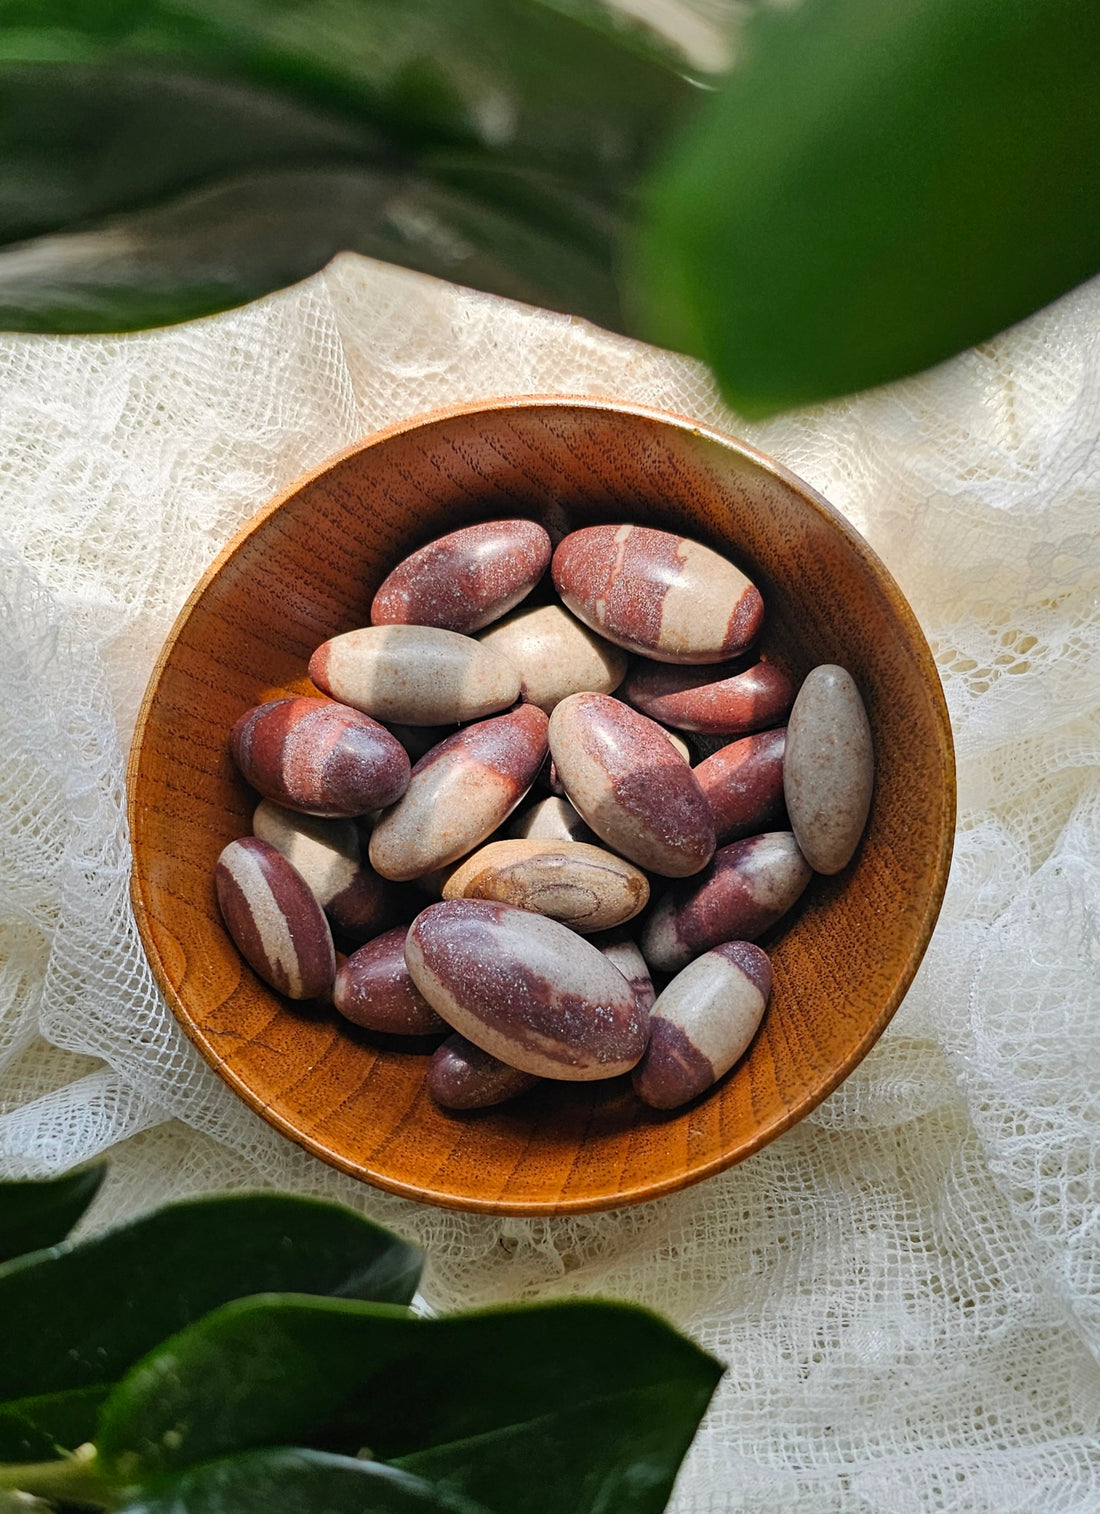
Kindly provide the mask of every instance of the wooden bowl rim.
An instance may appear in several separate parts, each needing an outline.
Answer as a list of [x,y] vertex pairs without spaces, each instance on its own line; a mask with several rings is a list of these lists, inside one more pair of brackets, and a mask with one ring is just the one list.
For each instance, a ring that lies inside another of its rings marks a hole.
[[[311,1154],[351,1176],[406,1199],[467,1212],[527,1217],[606,1211],[664,1197],[716,1175],[747,1158],[796,1124],[827,1098],[866,1056],[904,1000],[935,928],[946,889],[954,842],[957,793],[953,738],[945,696],[932,654],[916,616],[886,565],[846,517],[803,479],[757,448],[717,428],[660,408],[594,395],[534,394],[491,398],[442,407],[397,422],[335,452],[296,479],[252,515],[218,553],[185,600],[156,659],[137,716],[126,769],[127,818],[131,841],[130,896],[141,941],[157,983],[181,1026],[208,1064],[258,1115]],[[145,733],[164,669],[196,605],[242,544],[292,497],[348,458],[403,434],[463,417],[531,408],[575,408],[613,412],[672,426],[711,441],[742,456],[782,481],[841,533],[879,585],[904,628],[931,699],[937,729],[940,778],[947,819],[940,836],[931,890],[919,931],[895,987],[867,1031],[821,1085],[811,1089],[732,1151],[722,1152],[690,1172],[663,1176],[612,1194],[590,1193],[574,1199],[502,1201],[427,1189],[372,1170],[300,1130],[261,1097],[214,1050],[175,989],[154,942],[133,839],[137,829],[136,792]]]

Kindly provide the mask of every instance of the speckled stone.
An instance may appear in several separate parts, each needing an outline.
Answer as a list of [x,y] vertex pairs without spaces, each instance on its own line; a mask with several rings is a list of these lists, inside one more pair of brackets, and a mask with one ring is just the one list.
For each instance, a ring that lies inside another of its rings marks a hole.
[[722,748],[695,767],[695,775],[706,797],[714,819],[718,844],[776,829],[784,816],[783,773],[786,727],[779,728],[743,738]]
[[400,926],[386,932],[358,949],[339,965],[333,988],[333,1002],[337,1010],[349,1021],[372,1031],[405,1036],[436,1035],[447,1032],[448,1026],[435,1012],[413,984],[405,962],[404,948],[408,927]]
[[511,1067],[477,1047],[456,1032],[438,1047],[429,1062],[426,1083],[430,1096],[443,1108],[459,1111],[475,1110],[497,1105],[521,1094],[541,1081],[538,1077]]
[[641,948],[650,967],[665,972],[677,972],[700,953],[727,941],[755,939],[782,917],[800,897],[813,874],[790,832],[772,832],[735,842],[719,850],[707,870],[697,879],[671,887],[657,902],[642,933]]
[[648,1014],[655,1000],[655,991],[649,971],[641,952],[634,939],[621,928],[589,939],[608,958],[631,984],[640,1008]]
[[439,538],[405,558],[382,583],[371,605],[371,624],[417,624],[468,634],[492,623],[524,599],[543,576],[551,558],[551,541],[544,528],[529,520],[513,519],[474,524]]
[[791,827],[810,866],[819,873],[834,874],[842,870],[852,858],[864,830],[870,808],[874,779],[874,756],[869,721],[856,684],[846,670],[836,665],[822,665],[811,671],[800,688],[790,715],[784,769],[784,789]]
[[761,1022],[773,984],[770,962],[763,950],[745,941],[733,941],[715,947],[689,964],[667,985],[652,1008],[647,1052],[632,1074],[636,1092],[648,1104],[658,1109],[675,1109],[699,1095],[721,1078],[743,1055]]
[[265,799],[253,814],[253,834],[276,848],[298,871],[335,928],[344,934],[364,941],[383,929],[387,912],[384,881],[362,859],[359,827],[348,819],[325,819],[294,812]]
[[[667,739],[670,745],[679,757],[690,767],[692,758],[689,746],[677,733],[667,730],[662,726],[655,726]],[[566,790],[557,771],[556,765],[551,759],[546,772],[546,782],[553,796],[565,800]]]
[[597,838],[567,799],[555,796],[538,802],[526,809],[512,821],[508,831],[510,838],[595,843]]
[[598,949],[557,921],[503,904],[463,899],[430,906],[413,922],[405,945],[410,974],[424,996],[453,1027],[480,1048],[521,1071],[561,1080],[587,1081],[615,1076],[634,1067],[644,1051],[648,1026],[629,983]]
[[710,810],[691,769],[670,746],[667,733],[649,719],[609,696],[577,693],[559,704],[550,719],[549,735],[551,756],[570,802],[601,839],[619,853],[648,870],[675,877],[694,874],[704,867],[714,851],[714,830]]
[[471,638],[448,630],[412,625],[386,625],[350,631],[325,642],[311,657],[308,673],[315,684],[336,699],[381,721],[410,725],[445,725],[480,719],[515,703],[520,693],[520,671],[495,652]]
[[687,668],[643,660],[633,666],[623,688],[622,697],[651,718],[682,730],[705,734],[738,735],[774,726],[790,710],[795,688],[787,675],[771,663],[759,662],[746,669],[714,678],[715,669]]
[[378,820],[371,835],[369,854],[372,867],[384,877],[394,880],[412,879],[446,866],[469,853],[497,829],[523,798],[545,758],[547,747],[547,716],[535,706],[523,705],[507,714],[466,727],[426,754],[416,765],[404,797]]
[[386,729],[366,715],[328,700],[298,697],[268,702],[245,712],[234,725],[229,739],[233,758],[243,777],[263,796],[285,807],[322,817],[339,818],[359,815],[395,802],[409,782],[409,760],[403,748]]
[[626,649],[667,663],[717,663],[741,653],[757,635],[764,611],[760,593],[732,563],[699,543],[653,528],[623,524],[591,526],[569,534],[559,545],[552,560],[553,582],[568,608],[601,636]]
[[513,663],[521,671],[521,698],[542,708],[549,715],[563,698],[580,691],[611,693],[620,685],[626,673],[628,659],[624,652],[594,633],[558,604],[524,608],[483,633],[478,640]]
[[615,928],[638,914],[649,900],[649,884],[645,874],[628,862],[601,847],[578,842],[514,839],[492,842],[476,851],[450,873],[441,891],[444,899],[473,898],[494,900],[548,916],[583,934]]
[[258,975],[278,992],[298,1001],[329,993],[335,972],[335,954],[329,926],[321,909],[303,878],[279,851],[259,838],[248,837],[228,843],[219,857],[215,872],[216,896],[226,928],[238,949]]

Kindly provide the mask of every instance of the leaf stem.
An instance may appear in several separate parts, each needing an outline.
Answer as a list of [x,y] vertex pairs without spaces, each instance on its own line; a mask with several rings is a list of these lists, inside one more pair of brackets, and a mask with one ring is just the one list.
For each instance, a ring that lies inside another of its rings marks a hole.
[[64,1458],[38,1463],[0,1463],[0,1491],[7,1490],[17,1491],[53,1502],[61,1500],[94,1504],[102,1508],[112,1507],[119,1502],[120,1490],[112,1486],[97,1469],[95,1447],[89,1442]]

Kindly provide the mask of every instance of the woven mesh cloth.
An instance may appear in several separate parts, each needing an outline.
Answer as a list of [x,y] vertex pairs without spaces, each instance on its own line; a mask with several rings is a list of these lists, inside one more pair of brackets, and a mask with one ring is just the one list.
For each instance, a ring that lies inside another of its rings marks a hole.
[[[731,1366],[677,1486],[676,1509],[717,1514],[924,1514],[1094,1514],[1100,1507],[1100,623],[1100,282],[1079,290],[1011,332],[921,378],[751,427],[725,412],[699,366],[586,326],[347,255],[312,280],[233,314],[128,338],[0,337],[0,1173],[49,1173],[109,1150],[113,1174],[87,1223],[96,1227],[155,1202],[203,1190],[265,1185],[334,1196],[420,1240],[431,1257],[423,1294],[433,1308],[584,1292],[636,1299],[661,1309]],[[122,766],[137,707],[157,650],[190,586],[229,535],[278,489],[340,447],[402,416],[476,397],[554,392],[608,395],[672,409],[743,435],[805,476],[855,522],[895,573],[928,634],[944,681],[959,749],[960,803],[956,858],[940,923],[914,987],[875,1051],[811,1118],[731,1173],[664,1201],[604,1215],[534,1222],[450,1214],[379,1194],[331,1171],[267,1128],[201,1063],[165,1009],[140,948],[128,904]]]

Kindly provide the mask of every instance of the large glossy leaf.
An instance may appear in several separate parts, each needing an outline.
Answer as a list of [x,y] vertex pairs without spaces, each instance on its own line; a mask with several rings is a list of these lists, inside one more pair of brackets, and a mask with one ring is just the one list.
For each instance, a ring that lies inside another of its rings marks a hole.
[[729,399],[745,413],[758,415],[888,380],[936,362],[1016,321],[1100,268],[1100,8],[1091,0],[888,0],[805,0],[799,7],[758,6],[744,30],[731,80],[666,163],[651,192],[651,225],[639,251],[634,298],[657,338],[693,351],[713,364]]
[[252,1194],[191,1201],[169,1206],[88,1241],[38,1253],[0,1267],[0,1315],[4,1332],[0,1363],[0,1401],[93,1386],[116,1378],[162,1339],[226,1301],[273,1288],[405,1303],[415,1291],[421,1263],[421,1252],[345,1208],[314,1200],[278,1195]]
[[303,1449],[280,1448],[249,1453],[205,1464],[145,1491],[123,1507],[127,1514],[281,1514],[484,1514],[478,1504],[390,1466]]
[[0,1262],[49,1246],[64,1239],[89,1206],[99,1190],[106,1171],[105,1164],[99,1164],[53,1179],[20,1181],[0,1183]]
[[162,207],[114,218],[98,229],[42,237],[0,249],[0,328],[65,332],[129,330],[178,321],[236,305],[311,274],[342,250],[351,250],[515,298],[581,314],[608,326],[621,319],[608,251],[596,253],[578,236],[546,224],[550,215],[508,211],[421,176],[365,167],[273,171],[204,188]]
[[[386,1307],[272,1296],[228,1305],[155,1350],[118,1385],[103,1409],[97,1442],[105,1471],[119,1479],[148,1478],[251,1447],[290,1442],[396,1460],[468,1492],[501,1514],[521,1507],[530,1514],[576,1514],[612,1508],[620,1514],[659,1510],[722,1369],[715,1361],[648,1312],[621,1305],[573,1302],[418,1320]],[[546,1455],[555,1466],[543,1476]]]

